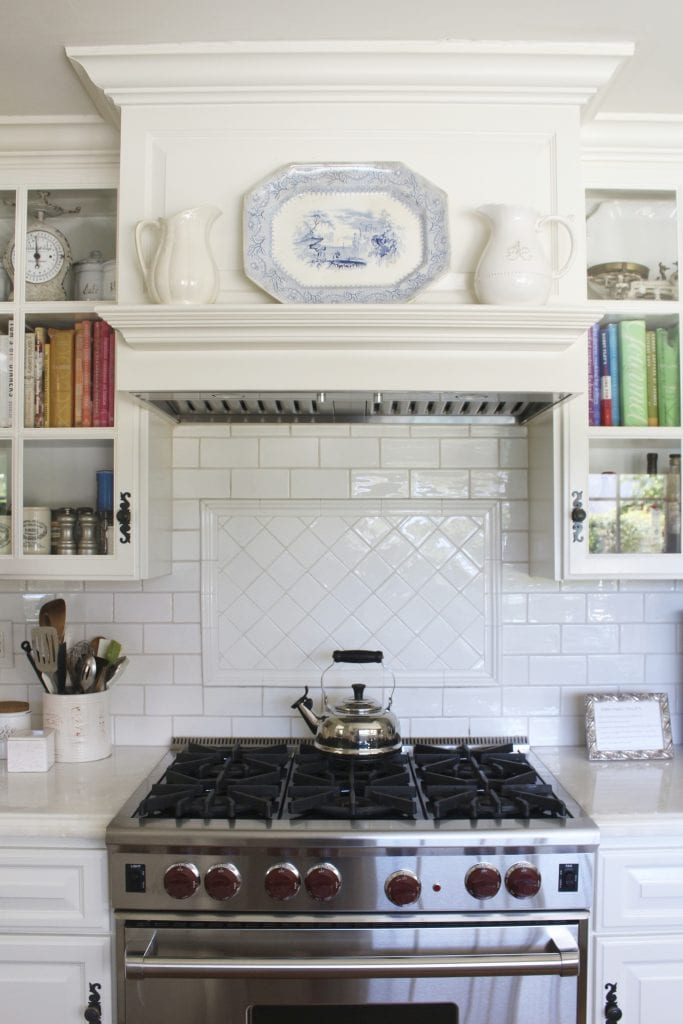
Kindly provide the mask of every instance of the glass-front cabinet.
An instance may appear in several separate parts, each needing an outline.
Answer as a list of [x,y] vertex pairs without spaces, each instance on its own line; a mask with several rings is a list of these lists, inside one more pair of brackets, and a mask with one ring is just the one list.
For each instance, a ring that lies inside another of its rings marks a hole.
[[597,320],[588,333],[586,352],[586,392],[569,402],[562,414],[566,419],[565,451],[571,520],[564,536],[566,576],[670,578],[683,577],[681,538],[681,398],[680,321],[678,266],[680,244],[679,197],[677,189],[589,189],[586,193],[586,296]]
[[148,466],[154,445],[155,470],[168,469],[168,489],[170,494],[170,437],[157,433],[148,413],[116,391],[116,340],[114,330],[95,312],[116,301],[117,192],[104,173],[82,188],[61,181],[65,174],[58,170],[55,181],[39,188],[29,184],[0,189],[0,576],[24,579],[123,579],[155,574],[165,567],[146,539],[169,534],[168,513],[150,503]]

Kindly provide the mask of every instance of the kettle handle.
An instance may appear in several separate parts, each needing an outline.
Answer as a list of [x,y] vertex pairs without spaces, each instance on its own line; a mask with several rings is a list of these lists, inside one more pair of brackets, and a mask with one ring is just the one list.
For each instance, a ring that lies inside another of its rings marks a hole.
[[563,265],[558,269],[552,272],[552,279],[557,280],[562,277],[569,269],[573,262],[575,251],[575,237],[573,227],[567,219],[558,215],[547,215],[540,218],[537,225],[539,229],[549,223],[556,223],[564,227],[569,237],[570,249],[568,256]]
[[142,235],[145,229],[150,227],[159,232],[161,227],[159,219],[143,219],[136,224],[134,234],[135,246],[138,259],[141,267],[146,288],[152,301],[158,303],[161,301],[156,291],[152,278],[151,268],[145,257],[144,250],[142,243]]
[[333,652],[332,656],[335,663],[341,662],[355,664],[382,663],[384,655],[382,651],[346,650],[338,650]]

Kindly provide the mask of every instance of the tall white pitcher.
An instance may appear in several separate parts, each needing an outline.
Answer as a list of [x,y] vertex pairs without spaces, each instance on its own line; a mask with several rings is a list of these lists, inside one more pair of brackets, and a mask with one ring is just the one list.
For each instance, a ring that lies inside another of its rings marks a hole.
[[146,219],[139,222],[135,229],[135,244],[147,291],[153,302],[168,304],[202,304],[215,302],[219,288],[218,270],[210,248],[209,237],[210,228],[222,211],[215,206],[206,205],[188,209],[166,218]]
[[[501,204],[490,204],[479,207],[476,211],[489,222],[491,233],[475,272],[474,285],[478,301],[488,304],[518,304],[541,305],[546,304],[553,283],[567,272],[574,258],[575,239],[572,227],[565,218],[555,215],[542,216],[535,210],[525,207]],[[541,243],[541,235],[545,227],[555,222],[565,228],[569,237],[570,249],[568,257],[558,270],[554,271]]]

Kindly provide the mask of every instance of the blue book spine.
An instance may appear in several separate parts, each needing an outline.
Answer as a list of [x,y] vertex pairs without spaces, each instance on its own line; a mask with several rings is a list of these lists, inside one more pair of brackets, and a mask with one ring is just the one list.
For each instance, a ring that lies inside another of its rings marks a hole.
[[616,323],[609,323],[607,327],[609,351],[610,370],[612,379],[612,425],[617,426],[621,425],[620,405],[621,403],[621,394],[618,351],[618,328]]
[[590,329],[588,337],[589,345],[589,425],[599,426],[601,422],[600,406],[601,392],[600,343],[600,326],[596,323]]

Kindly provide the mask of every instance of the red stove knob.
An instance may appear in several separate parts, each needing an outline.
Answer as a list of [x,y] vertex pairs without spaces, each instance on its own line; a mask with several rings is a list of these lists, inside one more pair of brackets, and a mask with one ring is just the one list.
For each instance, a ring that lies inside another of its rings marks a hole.
[[511,867],[507,872],[505,878],[505,885],[510,894],[516,898],[521,899],[533,897],[539,892],[541,885],[541,874],[535,866],[526,862],[519,862]]
[[501,885],[501,875],[495,866],[483,862],[477,864],[469,869],[465,877],[465,885],[467,890],[474,898],[482,900],[493,898],[498,892]]
[[417,902],[421,893],[421,884],[419,880],[412,872],[405,870],[399,870],[390,875],[385,881],[385,894],[391,902],[398,906],[405,906]]
[[168,895],[175,899],[185,899],[191,896],[198,889],[200,882],[200,874],[195,865],[190,863],[177,863],[168,867],[164,874],[163,884]]
[[242,880],[239,870],[232,864],[218,864],[210,867],[207,871],[204,878],[204,885],[207,892],[213,899],[222,901],[230,899],[236,895],[242,885]]
[[292,864],[287,863],[275,864],[267,870],[264,882],[266,892],[272,899],[283,901],[293,898],[299,891],[301,884],[301,877],[298,871]]
[[341,875],[335,866],[329,863],[320,863],[311,868],[305,875],[305,887],[312,898],[319,901],[327,901],[333,899],[339,892],[341,888]]

